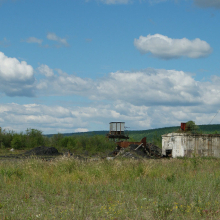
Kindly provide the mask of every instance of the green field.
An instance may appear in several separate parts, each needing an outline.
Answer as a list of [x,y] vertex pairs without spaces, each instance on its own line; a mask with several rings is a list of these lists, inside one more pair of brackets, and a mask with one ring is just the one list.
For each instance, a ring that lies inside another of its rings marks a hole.
[[120,160],[108,161],[104,160],[94,161],[81,161],[68,158],[59,157],[51,161],[44,161],[37,159],[33,159],[6,161],[0,161],[0,219],[49,219],[119,219],[211,219],[220,219],[220,160],[212,158],[170,159],[153,160],[153,159],[137,161],[138,160]]
[[[220,159],[208,158],[156,159],[143,159],[135,160],[119,158],[111,161],[102,158],[106,157],[108,153],[115,149],[115,143],[108,140],[105,136],[106,132],[100,133],[95,132],[67,135],[59,134],[45,137],[40,130],[28,129],[25,133],[15,133],[11,131],[0,133],[0,219],[68,219],[112,219],[116,220],[125,219],[220,219]],[[60,156],[47,160],[43,157],[39,158],[26,158],[16,159],[17,155],[40,145],[56,147],[61,152],[69,150],[76,155],[82,155],[82,160]],[[146,135],[148,142],[162,143],[160,135],[175,131],[180,127],[172,127],[143,131],[129,131],[131,140],[140,140]],[[220,125],[199,126],[199,133],[219,133]],[[12,146],[15,150],[13,152],[9,151]],[[2,154],[11,155],[5,158]]]

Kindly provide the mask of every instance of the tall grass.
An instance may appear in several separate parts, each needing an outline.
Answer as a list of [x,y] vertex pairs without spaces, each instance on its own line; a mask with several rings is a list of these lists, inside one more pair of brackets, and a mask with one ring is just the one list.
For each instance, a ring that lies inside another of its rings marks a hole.
[[0,219],[220,219],[220,160],[212,158],[205,159],[201,158],[183,159],[179,159],[145,160],[141,161],[129,160],[120,160],[108,161],[104,160],[96,161],[81,161],[62,157],[55,160],[48,162],[36,159],[32,159],[21,161],[0,161]]

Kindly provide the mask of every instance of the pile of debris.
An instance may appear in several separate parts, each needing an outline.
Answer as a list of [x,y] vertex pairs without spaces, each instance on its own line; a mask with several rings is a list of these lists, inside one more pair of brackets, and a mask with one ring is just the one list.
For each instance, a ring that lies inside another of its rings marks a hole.
[[24,153],[25,155],[29,156],[33,155],[42,156],[54,156],[61,155],[56,148],[52,147],[38,146],[40,147],[37,147]]
[[159,158],[163,157],[162,156],[162,149],[155,145],[151,143],[146,143],[146,147],[144,147],[144,151],[148,154],[150,155],[148,156]]
[[116,150],[112,152],[109,156],[116,157],[123,157],[136,159],[147,158],[161,158],[162,156],[162,149],[155,145],[151,143],[145,143],[147,144],[140,143],[142,144],[131,144],[127,147],[123,148],[124,147],[117,146]]

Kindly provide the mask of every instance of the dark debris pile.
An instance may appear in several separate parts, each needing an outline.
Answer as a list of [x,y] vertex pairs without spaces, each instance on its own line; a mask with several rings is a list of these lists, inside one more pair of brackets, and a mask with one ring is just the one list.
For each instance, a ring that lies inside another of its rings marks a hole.
[[144,146],[144,151],[149,154],[149,156],[157,157],[158,158],[162,157],[162,149],[155,145],[151,143],[147,143],[146,146],[145,148]]
[[38,146],[40,147],[37,147],[24,153],[25,155],[29,156],[33,155],[44,156],[54,156],[61,155],[56,148],[52,147]]
[[109,156],[117,157],[121,157],[137,159],[146,158],[161,158],[162,156],[162,149],[157,146],[151,143],[147,143],[146,146],[146,147],[142,145],[132,144],[128,147],[126,148],[118,148],[114,151]]

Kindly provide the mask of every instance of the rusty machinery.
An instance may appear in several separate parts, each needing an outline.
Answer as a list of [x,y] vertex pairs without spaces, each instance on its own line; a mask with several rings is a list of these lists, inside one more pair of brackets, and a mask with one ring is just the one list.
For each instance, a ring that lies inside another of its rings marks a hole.
[[[128,135],[125,134],[125,122],[110,122],[110,129],[108,134],[107,135],[108,138],[114,140],[116,142],[117,146],[118,149],[122,148],[126,148],[132,144],[135,144],[139,146],[140,145],[144,145],[142,146],[146,147],[146,137],[144,138],[139,142],[132,142],[126,141],[129,139]],[[119,141],[116,141],[117,140]],[[122,141],[123,140],[125,141]]]

